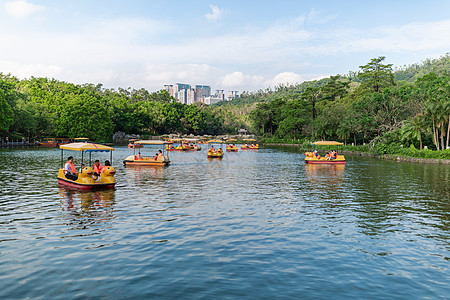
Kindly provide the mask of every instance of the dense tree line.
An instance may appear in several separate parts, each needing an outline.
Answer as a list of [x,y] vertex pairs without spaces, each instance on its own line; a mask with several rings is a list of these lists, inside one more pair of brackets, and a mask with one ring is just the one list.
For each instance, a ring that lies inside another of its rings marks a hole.
[[106,140],[111,139],[113,133],[119,131],[138,134],[167,134],[171,133],[186,134],[221,134],[225,132],[235,133],[241,125],[236,117],[227,110],[219,107],[211,107],[198,103],[194,105],[185,105],[178,103],[165,91],[150,93],[144,89],[137,90],[131,89],[103,89],[101,84],[97,85],[90,84],[78,85],[46,78],[35,78],[20,80],[10,75],[0,74],[0,131],[2,135],[14,133],[30,138],[49,137],[75,137],[86,136],[94,140]]
[[[428,147],[439,150],[445,149],[449,146],[450,134],[450,73],[444,68],[435,68],[435,72],[430,72],[410,82],[397,80],[391,64],[384,64],[385,57],[379,57],[371,60],[368,64],[361,66],[359,72],[350,76],[332,76],[326,80],[313,82],[305,89],[299,89],[299,85],[288,88],[291,92],[273,93],[268,101],[259,101],[250,115],[254,131],[263,136],[286,139],[294,139],[305,138],[337,140],[359,144],[371,141],[381,143],[402,143],[406,146],[413,145],[421,149],[425,142]],[[442,66],[442,61],[449,61],[448,55],[439,60],[438,66]]]

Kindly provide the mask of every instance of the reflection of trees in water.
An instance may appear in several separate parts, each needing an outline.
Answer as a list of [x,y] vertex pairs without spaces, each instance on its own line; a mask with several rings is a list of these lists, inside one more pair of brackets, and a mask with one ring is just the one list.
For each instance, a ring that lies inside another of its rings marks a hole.
[[85,191],[69,189],[64,187],[59,187],[59,192],[62,210],[67,211],[70,218],[70,224],[77,224],[82,226],[82,228],[88,225],[105,222],[113,218],[113,206],[115,202],[115,191],[111,190]]
[[[447,232],[449,228],[448,216],[449,212],[450,186],[450,169],[446,166],[403,163],[397,163],[381,161],[367,164],[362,164],[358,168],[352,169],[350,190],[353,194],[355,207],[353,211],[358,219],[358,224],[366,235],[376,235],[405,230],[407,224],[412,228],[432,227]],[[441,239],[443,235],[435,230],[427,230],[427,232],[436,232],[434,238]]]

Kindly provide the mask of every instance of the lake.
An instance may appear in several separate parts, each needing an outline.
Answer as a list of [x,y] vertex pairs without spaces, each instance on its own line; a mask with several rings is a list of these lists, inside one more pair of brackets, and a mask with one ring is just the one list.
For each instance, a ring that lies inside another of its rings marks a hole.
[[[196,152],[169,152],[172,163],[167,167],[123,167],[122,160],[132,152],[125,147],[116,147],[113,158],[118,183],[115,190],[88,192],[73,191],[58,186],[56,177],[61,158],[60,149],[0,149],[0,299],[67,299],[86,298],[131,299],[398,299],[450,298],[450,167],[446,165],[430,165],[394,162],[348,155],[346,165],[305,165],[303,154],[294,147],[276,147],[227,153],[222,160],[206,159],[206,149]],[[73,155],[75,164],[79,169],[81,154],[64,150],[64,156]],[[145,147],[142,153],[155,154],[158,146]],[[92,155],[103,161],[109,158],[109,154]]]

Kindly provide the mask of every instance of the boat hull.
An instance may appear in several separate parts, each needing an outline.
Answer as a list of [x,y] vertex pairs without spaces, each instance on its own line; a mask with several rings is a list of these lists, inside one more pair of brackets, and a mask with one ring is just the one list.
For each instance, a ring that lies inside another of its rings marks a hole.
[[147,161],[126,161],[125,159],[124,164],[126,166],[165,166],[169,164],[170,162]]
[[170,162],[168,156],[162,156],[160,157],[156,160],[153,159],[153,157],[144,157],[141,159],[135,159],[135,156],[128,156],[123,162],[125,166],[165,166],[169,164]]
[[309,159],[311,160],[305,159],[305,163],[310,164],[345,164],[346,161],[344,160],[317,160]]
[[116,183],[96,183],[90,184],[78,183],[72,180],[67,179],[58,177],[58,184],[63,186],[81,190],[105,189],[114,189]]

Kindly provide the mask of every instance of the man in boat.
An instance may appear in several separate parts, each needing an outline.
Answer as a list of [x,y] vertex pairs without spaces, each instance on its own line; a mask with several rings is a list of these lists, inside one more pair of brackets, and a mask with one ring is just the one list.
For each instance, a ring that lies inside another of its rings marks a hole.
[[76,169],[73,163],[73,157],[71,156],[69,156],[64,168],[65,176],[68,179],[75,181],[79,178],[78,177],[76,173]]
[[142,156],[140,152],[139,151],[137,157],[136,155],[136,160],[142,160]]
[[95,160],[95,162],[93,166],[94,176],[100,176],[101,172],[103,167],[102,166],[99,162],[99,160]]

